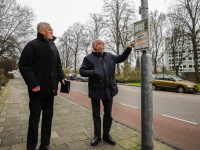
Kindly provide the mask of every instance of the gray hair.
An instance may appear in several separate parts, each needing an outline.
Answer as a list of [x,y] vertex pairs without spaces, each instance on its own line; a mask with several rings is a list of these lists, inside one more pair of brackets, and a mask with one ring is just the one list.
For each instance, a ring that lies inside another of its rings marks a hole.
[[39,33],[40,30],[44,30],[46,27],[46,25],[51,25],[48,23],[44,22],[40,22],[37,26],[37,32]]

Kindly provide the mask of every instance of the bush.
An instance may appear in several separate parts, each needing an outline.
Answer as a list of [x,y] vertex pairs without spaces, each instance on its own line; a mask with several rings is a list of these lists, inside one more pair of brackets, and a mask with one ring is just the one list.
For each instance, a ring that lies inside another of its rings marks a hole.
[[70,72],[70,70],[66,68],[64,70],[63,68],[64,74],[69,74]]
[[0,82],[1,86],[3,85],[4,87],[9,80],[7,77],[6,79],[4,75],[0,75]]
[[10,79],[14,79],[14,75],[12,73],[8,73],[8,75],[7,73],[5,77]]
[[6,84],[9,80],[10,79],[6,78],[5,79],[1,81],[1,85],[5,86]]
[[4,69],[0,69],[0,75],[4,75]]
[[127,82],[130,83],[140,83],[141,81],[141,77],[139,76],[128,76],[126,79],[126,84]]
[[141,77],[139,76],[129,76],[125,78],[124,76],[117,76],[116,78],[118,81],[118,83],[140,83],[141,81]]

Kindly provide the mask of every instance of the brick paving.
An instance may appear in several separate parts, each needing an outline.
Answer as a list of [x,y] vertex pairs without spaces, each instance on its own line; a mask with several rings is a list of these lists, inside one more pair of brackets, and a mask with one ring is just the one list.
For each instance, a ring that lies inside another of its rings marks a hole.
[[[54,104],[54,115],[52,125],[52,132],[50,146],[55,150],[116,150],[141,150],[141,134],[133,129],[126,126],[115,121],[113,122],[110,134],[115,139],[117,143],[115,146],[107,144],[101,140],[97,146],[93,147],[90,144],[94,136],[93,129],[92,112],[88,109],[73,102],[65,98],[60,96],[56,96]],[[29,114],[29,99],[26,86],[22,78],[12,79],[8,84],[3,90],[0,95],[0,150],[26,150],[26,144],[28,124]],[[154,150],[172,150],[176,149],[165,144],[158,141],[159,140],[154,140]],[[39,149],[40,140],[40,132],[38,140],[39,138],[38,144],[36,148]],[[39,128],[39,133],[41,129]]]

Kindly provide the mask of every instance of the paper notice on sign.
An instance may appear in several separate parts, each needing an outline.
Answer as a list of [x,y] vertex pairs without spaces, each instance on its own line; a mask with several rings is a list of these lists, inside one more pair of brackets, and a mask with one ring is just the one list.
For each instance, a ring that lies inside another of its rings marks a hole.
[[135,43],[135,50],[145,50],[149,48],[149,44],[148,31],[148,24],[147,20],[145,20],[138,22],[134,23],[134,29],[135,33],[134,37]]

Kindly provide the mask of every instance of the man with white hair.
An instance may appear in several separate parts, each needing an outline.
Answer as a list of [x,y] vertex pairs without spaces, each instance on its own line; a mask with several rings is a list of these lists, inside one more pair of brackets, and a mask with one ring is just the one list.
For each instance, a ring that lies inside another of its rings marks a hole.
[[30,112],[29,121],[27,140],[27,150],[35,150],[38,140],[38,126],[40,118],[41,110],[42,112],[41,135],[41,142],[39,150],[53,150],[49,145],[50,143],[51,131],[53,112],[54,96],[56,96],[58,87],[58,81],[62,82],[64,85],[66,80],[64,72],[63,73],[60,57],[57,49],[55,45],[54,40],[57,38],[53,36],[53,31],[49,23],[42,22],[37,25],[37,38],[29,42],[25,47],[22,53],[18,64],[21,74],[25,81],[28,87],[29,97],[30,98],[29,105]]
[[88,87],[89,91],[89,97],[91,98],[93,115],[94,129],[94,138],[91,143],[91,146],[94,146],[98,144],[98,143],[101,139],[101,129],[100,106],[100,99],[102,99],[102,102],[104,106],[103,129],[103,140],[108,143],[112,145],[115,145],[116,143],[114,139],[109,134],[112,122],[112,111],[113,97],[118,93],[118,89],[117,84],[115,77],[115,67],[117,63],[121,63],[122,62],[127,58],[131,51],[134,46],[133,40],[130,44],[124,51],[121,55],[112,55],[114,54],[108,52],[104,52],[105,45],[103,41],[99,39],[95,39],[92,44],[93,48],[93,52],[84,57],[84,59],[82,65],[80,69],[80,74],[85,77],[89,77]]

